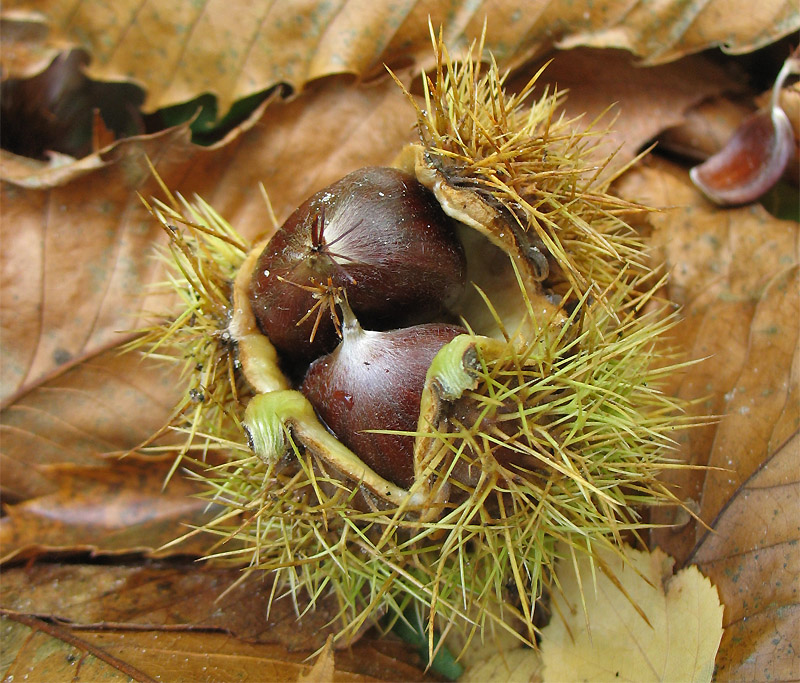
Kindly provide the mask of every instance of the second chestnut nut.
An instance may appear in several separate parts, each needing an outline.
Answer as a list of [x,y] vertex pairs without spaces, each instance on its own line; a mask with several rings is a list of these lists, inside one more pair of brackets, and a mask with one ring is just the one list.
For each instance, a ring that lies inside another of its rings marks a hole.
[[446,311],[462,293],[465,285],[465,254],[451,223],[432,194],[413,177],[395,168],[366,167],[351,173],[307,199],[270,239],[257,261],[248,292],[251,307],[260,328],[287,361],[305,364],[336,347],[338,339],[333,317],[327,310],[343,288],[355,314],[369,329],[385,329],[430,320]]
[[414,481],[414,438],[411,434],[417,429],[421,398],[428,370],[437,352],[446,344],[467,330],[457,325],[429,323],[384,332],[363,330],[345,302],[343,308],[343,340],[333,352],[314,361],[306,374],[301,390],[327,425],[345,445],[358,454],[363,462],[384,478],[404,488],[410,488]]

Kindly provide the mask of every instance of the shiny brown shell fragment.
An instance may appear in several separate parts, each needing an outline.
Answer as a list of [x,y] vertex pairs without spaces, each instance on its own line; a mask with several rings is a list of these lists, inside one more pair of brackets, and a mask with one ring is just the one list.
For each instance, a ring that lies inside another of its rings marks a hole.
[[769,190],[779,180],[794,152],[794,133],[789,119],[780,107],[761,110],[748,117],[739,127],[733,136],[720,151],[690,171],[691,179],[709,199],[720,205],[737,205],[755,201]]
[[781,89],[789,75],[800,74],[800,53],[796,51],[784,63],[777,76],[772,90],[769,104],[744,120],[723,148],[701,164],[691,169],[690,176],[695,185],[711,200],[723,206],[748,203],[756,200],[768,191],[778,182],[791,158],[796,155],[797,143],[792,125],[779,103]]

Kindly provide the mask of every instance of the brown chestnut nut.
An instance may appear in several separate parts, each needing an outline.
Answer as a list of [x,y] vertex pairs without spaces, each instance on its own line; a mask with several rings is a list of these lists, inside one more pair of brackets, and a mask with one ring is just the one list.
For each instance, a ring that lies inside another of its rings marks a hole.
[[385,332],[364,330],[344,303],[343,340],[336,350],[312,363],[300,389],[339,440],[359,456],[364,463],[384,478],[407,489],[414,481],[414,437],[409,435],[376,433],[367,430],[416,431],[426,374],[435,356],[442,347],[467,330],[455,325],[429,323]]
[[286,221],[269,242],[259,258],[250,284],[249,299],[260,328],[287,359],[307,362],[333,349],[337,341],[333,303],[341,289],[345,289],[351,307],[367,326],[380,329],[430,319],[451,305],[463,290],[465,282],[465,256],[452,225],[431,192],[411,176],[394,168],[366,167],[352,173],[309,198]]

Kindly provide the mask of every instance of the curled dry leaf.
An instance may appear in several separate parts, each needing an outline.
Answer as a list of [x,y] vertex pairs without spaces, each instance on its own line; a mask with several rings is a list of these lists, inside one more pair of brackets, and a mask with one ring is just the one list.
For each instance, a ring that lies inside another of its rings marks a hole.
[[45,17],[40,13],[30,9],[21,9],[10,11],[5,7],[0,17],[0,37],[3,43],[3,49],[0,53],[0,68],[3,78],[24,78],[33,76],[44,71],[58,53],[70,47],[67,41],[53,39]]
[[[595,30],[577,31],[561,40],[559,46],[564,47],[583,45],[598,47],[616,47],[629,50],[649,64],[668,62],[684,55],[717,46],[732,54],[741,54],[754,51],[797,29],[800,22],[800,13],[790,0],[771,0],[755,6],[736,0],[724,0],[720,2],[680,4],[667,3],[655,6],[642,1],[628,6],[613,21]],[[609,9],[599,4],[593,10],[602,17]]]
[[135,135],[143,132],[144,124],[138,109],[145,96],[140,89],[128,83],[99,83],[90,80],[82,70],[89,58],[83,51],[73,50],[58,54],[44,71],[28,79],[6,79],[0,85],[3,132],[2,146],[4,150],[29,158],[48,160],[52,166],[62,164],[71,157],[83,157],[110,144],[115,138]]
[[137,206],[136,191],[156,187],[148,178],[145,154],[161,160],[162,152],[187,144],[187,130],[174,130],[146,139],[136,139],[116,147],[88,172],[82,163],[77,169],[61,168],[30,180],[33,187],[25,187],[25,179],[13,179],[3,183],[2,271],[4,282],[0,312],[5,347],[2,368],[2,399],[6,402],[36,386],[68,362],[94,355],[123,341],[119,331],[136,326],[136,313],[149,304],[141,300],[142,290],[157,279],[160,269],[152,255],[152,246],[161,236],[147,221],[145,208]]
[[[255,5],[242,0],[199,3],[116,3],[100,12],[93,3],[67,4],[52,0],[36,5],[50,28],[49,35],[25,39],[45,52],[65,42],[84,48],[91,55],[90,75],[97,80],[130,80],[148,91],[147,112],[210,93],[217,95],[219,113],[227,112],[232,102],[284,82],[297,91],[316,78],[344,73],[367,77],[382,73],[382,65],[432,67],[427,22],[444,27],[444,40],[458,56],[489,18],[486,45],[503,64],[518,65],[556,45],[565,48],[582,46],[622,48],[650,63],[662,63],[721,44],[730,52],[748,52],[800,28],[800,14],[789,0],[773,0],[754,6],[742,0],[706,4],[613,2],[595,6],[586,3],[552,2],[524,10],[515,2],[474,5],[454,11],[449,3],[408,0],[395,4],[346,1]],[[30,0],[6,1],[5,10],[27,10]]]
[[583,559],[578,561],[576,573],[570,563],[562,561],[556,571],[562,589],[553,594],[553,616],[549,625],[543,629],[541,645],[545,681],[587,680],[592,681],[711,681],[715,656],[722,634],[722,608],[715,588],[694,566],[672,575],[673,560],[657,549],[652,554],[628,548],[625,552],[628,564],[619,557],[603,552],[603,560],[614,574],[616,582]]

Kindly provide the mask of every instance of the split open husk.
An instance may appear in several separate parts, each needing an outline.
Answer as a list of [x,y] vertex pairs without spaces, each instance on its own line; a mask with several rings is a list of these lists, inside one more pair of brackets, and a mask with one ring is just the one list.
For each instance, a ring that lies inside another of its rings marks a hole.
[[473,285],[456,310],[470,330],[442,348],[428,371],[415,438],[415,483],[406,490],[379,476],[325,428],[306,399],[282,373],[274,347],[258,328],[247,301],[247,285],[263,242],[250,248],[209,205],[173,197],[149,206],[173,237],[174,285],[185,301],[177,321],[148,332],[149,348],[179,347],[192,393],[200,386],[210,399],[178,406],[175,422],[186,435],[180,458],[207,467],[212,449],[219,457],[198,476],[221,513],[201,530],[219,536],[208,557],[274,575],[274,596],[289,591],[308,609],[332,594],[340,607],[334,624],[340,642],[347,642],[387,611],[396,620],[410,607],[422,615],[433,643],[434,626],[460,629],[470,635],[501,627],[534,644],[536,604],[549,587],[556,552],[591,555],[601,546],[622,554],[622,541],[647,528],[646,507],[679,503],[657,477],[671,463],[672,434],[685,423],[679,404],[659,390],[663,379],[681,367],[664,361],[662,338],[676,318],[657,296],[663,281],[650,270],[644,240],[625,220],[646,210],[608,194],[609,178],[600,180],[604,164],[592,160],[594,132],[576,133],[575,123],[555,116],[562,96],[548,92],[529,104],[536,77],[516,95],[507,95],[496,64],[480,74],[481,50],[460,65],[453,64],[440,40],[434,42],[440,66],[425,82],[424,104],[409,96],[418,113],[419,142],[408,147],[395,162],[432,190],[449,216],[458,221]]

